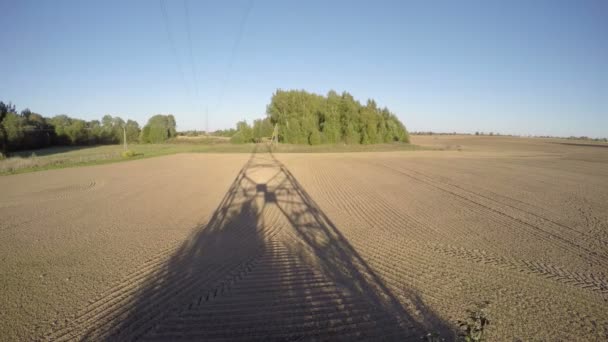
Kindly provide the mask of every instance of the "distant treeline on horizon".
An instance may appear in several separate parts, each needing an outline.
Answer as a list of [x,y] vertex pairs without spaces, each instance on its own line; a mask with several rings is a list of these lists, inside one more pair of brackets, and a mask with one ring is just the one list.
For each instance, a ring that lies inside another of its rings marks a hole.
[[[332,90],[326,96],[310,93],[303,90],[276,90],[267,109],[267,118],[255,120],[251,126],[245,121],[238,122],[235,129],[219,130],[210,134],[229,137],[232,143],[243,143],[258,142],[265,138],[271,138],[276,129],[278,142],[293,144],[370,144],[396,142],[409,143],[409,135],[403,123],[385,107],[379,108],[375,101],[369,98],[364,106],[347,92],[339,94]],[[173,115],[154,115],[142,129],[136,121],[123,119],[118,116],[105,115],[101,120],[86,121],[63,114],[50,117],[45,117],[26,108],[19,113],[13,104],[0,102],[0,153],[6,155],[12,151],[35,149],[53,146],[114,144],[123,143],[125,134],[127,142],[160,143],[177,136],[176,121]]]
[[409,133],[412,135],[464,135],[487,136],[492,136],[515,137],[542,138],[564,139],[575,140],[585,140],[601,142],[608,142],[608,138],[591,138],[587,136],[562,136],[540,135],[529,135],[507,134],[503,134],[496,132],[492,132],[484,133],[486,132],[477,131],[474,133],[443,132],[428,131],[413,131]]
[[[370,99],[363,105],[346,92],[339,94],[332,90],[326,96],[310,93],[303,90],[277,90],[273,95],[271,102],[267,107],[266,118],[254,120],[251,126],[245,121],[238,122],[235,128],[205,133],[210,135],[228,137],[232,143],[258,142],[272,137],[277,126],[278,142],[293,144],[368,144],[398,142],[409,143],[409,133],[403,123],[385,107],[379,108],[375,101]],[[152,143],[161,143],[177,136],[175,117],[170,114],[166,115],[158,114],[151,117],[142,129],[136,121],[123,119],[118,116],[104,115],[101,120],[84,120],[70,117],[64,114],[48,118],[27,109],[17,112],[15,104],[0,102],[0,156],[5,155],[12,151],[35,149],[53,146],[114,144],[123,143],[125,134],[127,142]],[[448,133],[426,131],[410,133],[414,135],[450,135],[509,136],[520,137],[520,135],[505,135],[493,132],[458,133],[454,132]],[[608,142],[608,138],[541,136],[531,136],[526,137],[571,139]],[[182,135],[198,135],[204,131],[185,131]]]
[[88,121],[70,117],[64,114],[49,118],[25,108],[18,114],[15,105],[0,102],[0,154],[5,155],[12,151],[35,149],[53,146],[114,144],[123,143],[125,135],[127,142],[160,143],[177,135],[174,115],[155,115],[151,117],[146,125],[141,130],[138,122],[131,120],[124,120],[118,116],[105,115],[101,120],[94,120]]

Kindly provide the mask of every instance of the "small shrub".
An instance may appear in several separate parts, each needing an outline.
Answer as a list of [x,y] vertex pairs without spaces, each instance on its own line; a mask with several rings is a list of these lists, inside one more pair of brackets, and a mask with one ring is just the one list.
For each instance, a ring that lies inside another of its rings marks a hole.
[[461,340],[465,342],[480,342],[485,341],[484,336],[485,330],[490,323],[486,310],[487,306],[490,303],[486,301],[479,305],[473,310],[467,310],[468,316],[465,320],[457,321],[462,330],[461,335],[462,339]]
[[122,157],[126,158],[130,158],[134,157],[138,155],[135,151],[131,150],[127,150],[122,152]]
[[234,144],[243,144],[248,142],[245,138],[243,134],[239,131],[231,137],[230,142]]

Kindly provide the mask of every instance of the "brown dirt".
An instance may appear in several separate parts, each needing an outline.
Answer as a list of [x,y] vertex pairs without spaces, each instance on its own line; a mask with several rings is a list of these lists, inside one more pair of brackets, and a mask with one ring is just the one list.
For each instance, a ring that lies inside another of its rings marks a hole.
[[0,221],[0,329],[7,340],[92,340],[261,339],[326,339],[416,340],[427,331],[439,331],[448,340],[455,338],[456,324],[476,302],[490,301],[488,309],[492,323],[488,331],[491,341],[536,340],[608,340],[608,183],[608,148],[559,144],[559,140],[494,137],[415,136],[413,143],[446,149],[442,151],[324,154],[271,154],[261,150],[252,155],[218,155],[186,154],[108,165],[0,177]]

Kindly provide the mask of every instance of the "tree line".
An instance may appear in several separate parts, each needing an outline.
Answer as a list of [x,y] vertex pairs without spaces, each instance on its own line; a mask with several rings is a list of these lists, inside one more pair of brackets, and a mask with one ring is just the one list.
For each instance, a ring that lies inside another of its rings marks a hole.
[[141,130],[138,123],[132,119],[126,121],[118,116],[104,115],[101,120],[86,121],[81,119],[73,118],[67,115],[57,115],[50,118],[26,109],[18,113],[14,104],[0,102],[0,153],[6,155],[12,151],[35,149],[53,146],[114,144],[123,143],[125,130],[127,142],[159,143],[176,136],[176,123],[173,115],[156,115],[149,119],[148,123]]
[[243,142],[258,141],[264,137],[268,137],[272,135],[275,123],[279,126],[278,137],[280,142],[295,144],[308,144],[312,145],[341,143],[352,144],[369,144],[395,142],[409,142],[409,135],[405,127],[398,118],[385,107],[380,109],[374,100],[369,99],[365,105],[354,99],[352,95],[346,92],[339,94],[332,90],[328,92],[327,96],[318,95],[301,90],[277,90],[273,95],[270,103],[267,107],[266,118],[254,121],[252,127],[244,121],[237,123],[236,132],[232,138],[233,142]]
[[[294,144],[308,144],[312,145],[344,143],[349,144],[367,144],[397,142],[409,142],[409,134],[405,127],[396,116],[387,109],[378,107],[375,101],[369,98],[364,106],[347,92],[339,94],[332,90],[325,96],[315,94],[300,90],[277,90],[273,95],[270,103],[267,107],[265,118],[254,120],[251,125],[244,121],[238,122],[235,129],[219,130],[213,135],[230,136],[233,143],[258,142],[265,138],[270,138],[274,131],[274,127],[278,125],[278,138],[280,142]],[[177,136],[176,121],[173,115],[153,115],[142,129],[136,121],[123,119],[118,116],[105,115],[101,120],[86,121],[65,115],[58,115],[49,118],[26,109],[18,113],[14,105],[0,102],[0,152],[4,155],[11,151],[34,149],[63,145],[84,145],[117,144],[123,142],[123,129],[126,130],[126,142],[161,143]]]

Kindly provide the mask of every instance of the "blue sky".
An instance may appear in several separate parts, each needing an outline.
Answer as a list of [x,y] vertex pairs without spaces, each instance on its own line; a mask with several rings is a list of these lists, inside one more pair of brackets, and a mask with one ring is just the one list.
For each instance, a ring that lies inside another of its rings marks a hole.
[[180,129],[205,129],[205,107],[208,111],[210,129],[232,127],[237,120],[262,117],[275,89],[301,89],[324,94],[329,90],[348,91],[362,102],[371,97],[397,114],[410,130],[474,132],[478,131],[529,134],[608,136],[608,1],[199,1],[165,0],[170,40],[159,1],[0,1],[0,10],[3,14],[0,63],[0,99],[48,116],[64,113],[87,119],[98,119],[106,113],[145,122],[154,113],[174,113]]

